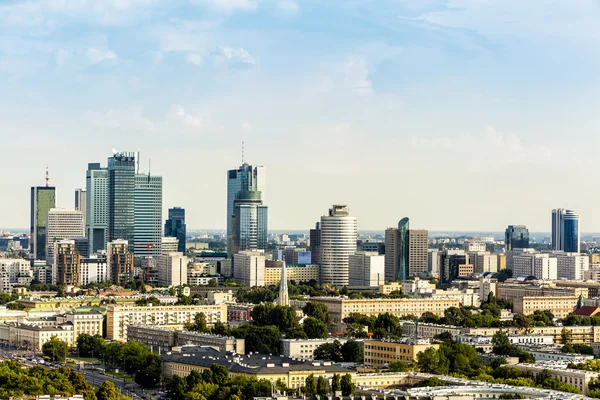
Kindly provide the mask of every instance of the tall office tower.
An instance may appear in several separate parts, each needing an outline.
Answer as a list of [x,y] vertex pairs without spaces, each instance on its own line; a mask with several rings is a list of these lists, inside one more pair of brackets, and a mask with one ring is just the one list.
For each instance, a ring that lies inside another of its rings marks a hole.
[[437,249],[428,249],[428,255],[427,253],[428,263],[428,271],[432,274],[439,274],[439,250]]
[[56,191],[54,187],[44,186],[46,187],[31,187],[31,217],[30,232],[31,236],[30,241],[30,252],[33,257],[38,260],[45,260],[46,256],[46,234],[47,214],[49,210],[56,207]]
[[[53,243],[60,240],[71,240],[75,238],[80,238],[84,236],[83,212],[71,209],[65,209],[53,208],[48,210],[47,217],[46,252],[49,265],[53,265]],[[73,241],[73,245],[75,249],[75,244]]]
[[108,169],[100,167],[100,163],[89,163],[86,173],[86,235],[89,241],[89,254],[95,254],[100,250],[105,250],[107,241],[108,202]]
[[311,229],[309,235],[310,244],[311,258],[311,262],[316,264],[320,264],[321,239],[321,231],[320,224],[318,221],[315,226],[315,229]]
[[377,287],[385,283],[385,257],[377,252],[358,252],[349,256],[349,286]]
[[276,304],[282,306],[289,306],[289,299],[288,288],[286,268],[286,262],[283,260],[282,265],[281,278],[279,287],[279,291],[278,296],[276,300]]
[[489,252],[483,251],[478,251],[474,252],[468,252],[469,262],[473,267],[473,272],[475,273],[494,272],[498,272],[498,264],[497,255]]
[[261,198],[261,193],[257,191],[240,191],[234,203],[234,207],[232,219],[232,223],[231,246],[227,248],[230,254],[235,254],[241,251],[252,250],[267,250],[267,240],[268,210],[267,206],[263,205]]
[[[227,216],[226,220],[228,249],[230,249],[232,232],[232,219],[234,212],[234,203],[238,196],[238,192],[249,191],[257,191],[261,193],[261,198],[264,203],[266,202],[265,181],[265,167],[261,166],[252,166],[244,162],[238,169],[229,170],[227,173]],[[233,254],[230,250],[228,254]]]
[[426,274],[428,271],[428,230],[414,230],[409,230],[408,236],[409,238],[409,245],[408,256],[409,260],[408,265],[408,276],[417,276],[421,274]]
[[[409,275],[409,218],[405,217],[399,221],[398,228],[387,228],[385,234],[386,280],[390,281],[397,281],[406,280]],[[427,247],[427,239],[426,241],[426,249]],[[418,259],[422,262],[421,258]]]
[[439,282],[442,284],[449,284],[455,279],[459,276],[459,270],[461,265],[467,265],[469,261],[468,256],[463,250],[445,250],[440,253],[440,261],[439,265],[440,269],[440,277]]
[[134,202],[134,226],[133,230],[134,240],[134,246],[133,250],[136,257],[147,258],[148,248],[148,244],[150,244],[150,253],[151,257],[156,257],[161,253],[162,231],[162,177],[142,174],[135,174]]
[[580,241],[579,218],[579,214],[576,214],[573,210],[561,209],[554,209],[552,212],[552,250],[562,250],[566,252],[580,252]]
[[87,197],[87,193],[86,189],[81,188],[83,189],[76,189],[75,192],[75,197],[74,206],[75,210],[81,211],[83,215],[84,228],[86,225],[86,211]]
[[176,252],[174,253],[162,254],[157,257],[158,283],[159,285],[164,287],[177,286],[181,286],[187,284],[188,280],[188,258],[180,252]]
[[115,240],[107,244],[107,269],[112,283],[117,284],[122,284],[134,279],[134,255],[131,251],[128,242],[125,240]]
[[168,210],[168,219],[165,223],[164,230],[164,237],[173,237],[178,239],[178,251],[186,255],[186,234],[185,213],[185,209],[179,207],[175,207]]
[[107,240],[111,242],[118,239],[122,239],[134,244],[135,200],[136,162],[135,153],[119,152],[108,158],[108,179],[107,202]]
[[529,248],[529,232],[525,225],[509,225],[505,232],[505,247],[506,251],[510,251],[516,249],[520,249]]
[[349,210],[346,205],[333,205],[328,215],[321,217],[321,283],[331,283],[340,287],[349,285],[349,255],[354,254],[357,248],[357,218],[350,216]]
[[61,240],[52,243],[54,256],[53,257],[52,271],[53,281],[54,284],[80,286],[80,256],[75,248],[75,244],[73,240]]
[[243,251],[233,255],[233,276],[236,282],[245,284],[248,287],[259,287],[265,285],[265,256],[264,252],[258,251]]

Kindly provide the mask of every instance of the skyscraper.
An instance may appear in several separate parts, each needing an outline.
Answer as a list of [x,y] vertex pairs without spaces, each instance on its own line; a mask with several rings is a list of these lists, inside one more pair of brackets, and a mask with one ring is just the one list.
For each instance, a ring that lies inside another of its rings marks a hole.
[[47,215],[48,211],[56,206],[56,192],[54,187],[31,187],[31,217],[30,232],[31,236],[30,243],[31,255],[38,260],[45,260],[46,256],[46,239]]
[[563,209],[554,209],[552,212],[552,236],[551,238],[553,250],[562,250],[566,252],[580,252],[580,241],[579,218],[579,214],[576,214],[573,210]]
[[[46,257],[47,256],[48,265],[52,265],[53,261],[53,243],[62,240],[71,240],[75,238],[80,238],[84,236],[83,212],[71,209],[65,209],[53,208],[47,211]],[[74,241],[72,246],[75,246]]]
[[134,256],[127,241],[125,240],[115,240],[107,244],[107,265],[108,273],[113,284],[123,284],[133,279],[134,271]]
[[321,232],[320,224],[318,221],[315,226],[315,229],[311,229],[309,233],[310,246],[311,256],[311,262],[316,264],[320,264]]
[[349,255],[355,253],[357,249],[357,218],[350,216],[349,210],[346,205],[333,205],[327,216],[321,216],[321,283],[331,283],[337,286],[347,286],[349,282]]
[[134,243],[135,203],[135,178],[136,166],[135,153],[118,152],[108,159],[107,222],[107,240],[111,242],[118,239],[126,240],[130,243]]
[[520,249],[529,248],[529,232],[525,225],[509,225],[505,232],[505,245],[506,251],[510,251],[516,249]]
[[408,279],[409,274],[409,218],[405,217],[399,221],[398,228],[388,228],[386,231],[385,246],[385,256],[386,280],[391,281],[396,281]]
[[[81,211],[83,216],[83,221],[84,227],[85,229],[86,223],[86,204],[87,198],[86,189],[76,189],[75,192],[75,197],[74,206],[75,210]],[[85,232],[84,235],[85,237]]]
[[238,197],[238,193],[244,191],[257,191],[261,193],[261,198],[264,204],[266,199],[265,190],[265,168],[262,166],[252,166],[244,162],[238,169],[229,170],[227,173],[227,215],[226,221],[227,231],[228,249],[230,248],[232,231],[232,218],[234,211],[234,202]]
[[53,249],[53,260],[52,269],[53,283],[63,285],[70,285],[79,286],[80,282],[80,256],[75,248],[75,244],[73,240],[61,240],[52,243]]
[[175,207],[168,210],[168,220],[166,220],[164,228],[164,237],[173,237],[178,239],[178,251],[186,255],[186,234],[185,213],[185,209],[179,207]]
[[101,250],[105,250],[107,241],[108,202],[108,172],[106,168],[101,168],[99,163],[89,163],[86,173],[86,208],[85,213],[86,231],[89,243],[89,254],[94,254]]
[[151,257],[155,257],[159,255],[161,251],[162,233],[162,177],[143,174],[135,174],[134,201],[134,224],[133,233],[134,241],[133,252],[136,257],[147,257],[148,249],[148,244],[150,244],[150,253]]
[[408,276],[417,276],[428,272],[428,230],[420,230],[410,229],[408,235],[409,246],[408,255],[409,260],[408,265]]
[[449,284],[459,276],[459,266],[468,264],[469,259],[467,254],[462,250],[445,250],[440,253],[440,261],[439,266],[440,270],[439,279],[440,284]]
[[267,250],[267,240],[268,210],[267,206],[263,205],[261,198],[261,193],[257,191],[240,191],[234,203],[234,209],[232,219],[232,226],[231,245],[227,250],[232,254],[247,250]]

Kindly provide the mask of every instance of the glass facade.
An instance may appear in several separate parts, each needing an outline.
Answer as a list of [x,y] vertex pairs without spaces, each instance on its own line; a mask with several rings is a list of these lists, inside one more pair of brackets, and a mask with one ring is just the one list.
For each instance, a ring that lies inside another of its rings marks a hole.
[[397,253],[398,251],[397,260],[398,264],[396,272],[396,280],[404,280],[408,279],[409,255],[409,218],[405,217],[399,221],[398,226],[398,236]]
[[233,254],[246,250],[267,250],[267,240],[268,210],[267,206],[262,205],[261,193],[257,191],[240,191],[234,203],[234,208],[232,222],[231,250]]
[[108,172],[106,168],[101,168],[99,163],[89,163],[86,175],[86,216],[85,218],[89,249],[88,254],[95,254],[100,250],[106,250],[108,210]]
[[45,260],[46,256],[46,249],[47,215],[49,210],[56,207],[56,192],[54,187],[31,187],[31,222],[30,229],[31,237],[30,241],[31,249],[31,254],[38,260]]
[[134,246],[133,248],[135,257],[147,257],[148,249],[148,243],[150,243],[150,255],[153,257],[160,255],[162,238],[162,177],[138,174],[135,176],[134,205]]
[[577,218],[565,218],[563,222],[563,250],[566,252],[579,252],[579,222]]
[[556,209],[552,211],[552,250],[562,250],[566,252],[573,252],[580,253],[580,248],[579,214],[576,214],[573,210],[561,209]]
[[185,213],[185,209],[179,207],[175,207],[168,210],[168,219],[165,223],[165,227],[164,228],[166,237],[174,237],[178,239],[178,252],[182,252],[185,256],[186,252],[186,234]]
[[510,251],[516,249],[522,249],[529,248],[529,232],[525,225],[509,225],[505,232],[505,243],[506,251]]
[[117,153],[108,159],[108,175],[107,206],[108,212],[107,219],[108,241],[112,241],[118,239],[123,239],[133,243],[134,237],[134,225],[135,219],[134,210],[135,202],[134,198],[135,194],[135,153]]
[[450,254],[446,251],[441,254],[440,259],[440,284],[449,284],[459,276],[459,266],[462,265],[467,264],[467,259],[466,255],[462,254]]

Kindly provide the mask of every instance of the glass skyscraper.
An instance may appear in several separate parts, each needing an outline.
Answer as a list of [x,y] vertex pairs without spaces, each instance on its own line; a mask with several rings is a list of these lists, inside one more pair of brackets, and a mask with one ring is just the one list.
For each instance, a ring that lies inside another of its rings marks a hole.
[[522,249],[529,248],[529,232],[525,225],[509,225],[505,232],[505,247],[506,251],[511,251],[515,249]]
[[46,187],[31,187],[31,217],[30,232],[31,236],[30,243],[30,253],[37,260],[45,260],[46,256],[46,250],[47,216],[49,210],[56,207],[56,192],[55,187]]
[[580,252],[580,241],[579,218],[579,214],[576,214],[573,210],[563,209],[554,209],[552,212],[552,250],[562,250],[565,252]]
[[234,208],[232,220],[232,226],[231,245],[230,250],[231,254],[235,254],[241,251],[250,250],[267,250],[268,207],[262,204],[261,196],[261,192],[257,191],[240,191],[234,202]]
[[123,239],[133,243],[134,237],[135,209],[135,182],[136,168],[135,153],[120,152],[115,154],[108,159],[107,219],[108,241]]
[[164,232],[165,237],[174,237],[178,239],[178,252],[182,252],[186,256],[186,234],[185,213],[185,209],[179,207],[175,207],[168,210],[168,219],[165,223]]
[[134,241],[133,252],[136,257],[147,257],[148,251],[148,244],[150,244],[150,255],[153,257],[160,255],[162,238],[162,177],[142,174],[135,174],[134,202],[134,224],[133,233]]
[[86,173],[86,215],[85,219],[86,227],[86,234],[89,245],[88,254],[95,254],[100,250],[106,250],[108,210],[108,170],[105,168],[101,168],[100,163],[89,163]]
[[398,224],[398,230],[397,261],[398,263],[396,280],[400,280],[400,281],[408,279],[409,259],[409,218],[405,217],[400,220]]

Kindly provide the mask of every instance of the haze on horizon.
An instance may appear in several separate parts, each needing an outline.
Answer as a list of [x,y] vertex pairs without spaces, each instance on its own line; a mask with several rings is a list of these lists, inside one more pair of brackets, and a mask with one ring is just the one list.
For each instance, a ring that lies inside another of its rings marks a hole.
[[105,164],[113,149],[141,152],[143,170],[151,158],[152,173],[164,176],[163,208],[185,206],[189,228],[225,227],[226,171],[241,164],[241,141],[245,141],[245,158],[249,163],[267,166],[267,200],[270,229],[310,229],[333,203],[346,204],[358,219],[359,230],[383,230],[409,215],[412,227],[440,231],[503,231],[508,224],[526,224],[531,232],[548,232],[552,207],[571,208],[581,214],[581,232],[600,231],[600,212],[594,212],[600,189],[595,181],[598,164],[599,130],[600,4],[596,1],[547,2],[451,0],[404,1],[246,0],[28,0],[0,2],[0,134],[4,175],[0,199],[0,226],[29,227],[30,186],[43,185],[47,165],[60,207],[73,207],[74,188],[85,187],[85,171],[89,161]]

